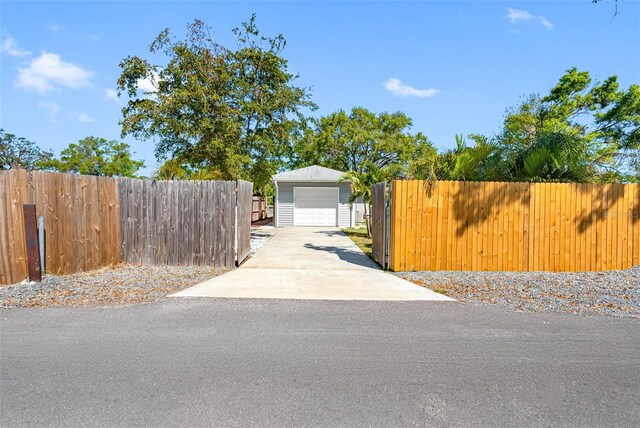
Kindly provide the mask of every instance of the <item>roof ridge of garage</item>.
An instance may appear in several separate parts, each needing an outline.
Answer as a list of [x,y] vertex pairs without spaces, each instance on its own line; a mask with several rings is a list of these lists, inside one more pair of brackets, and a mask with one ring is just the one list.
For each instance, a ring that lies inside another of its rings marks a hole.
[[272,177],[272,181],[333,181],[335,182],[340,180],[344,177],[345,172],[317,165],[313,165],[311,166],[305,167],[293,170],[286,171],[276,174]]

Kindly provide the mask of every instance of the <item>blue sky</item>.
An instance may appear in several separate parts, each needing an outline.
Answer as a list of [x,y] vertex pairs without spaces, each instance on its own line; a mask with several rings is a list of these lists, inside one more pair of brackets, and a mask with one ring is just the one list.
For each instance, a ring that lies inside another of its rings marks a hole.
[[[547,92],[568,67],[576,66],[600,80],[616,73],[623,88],[640,81],[640,2],[621,0],[616,18],[612,1],[595,5],[587,0],[554,2],[483,1],[451,2],[12,2],[3,1],[0,6],[1,128],[57,151],[88,135],[120,140],[119,122],[123,101],[112,97],[120,61],[129,55],[148,56],[148,45],[165,26],[182,38],[189,22],[200,18],[215,29],[214,37],[224,45],[234,46],[230,30],[257,12],[257,24],[265,34],[282,33],[288,41],[284,53],[291,71],[300,74],[299,85],[312,87],[312,96],[320,109],[313,114],[320,115],[360,105],[374,111],[403,111],[414,120],[413,132],[423,131],[438,148],[453,146],[455,134],[483,133],[489,135],[498,131],[506,108],[517,104],[524,95]],[[149,175],[155,166],[154,141],[139,141],[126,137],[138,157],[146,161],[145,173]]]

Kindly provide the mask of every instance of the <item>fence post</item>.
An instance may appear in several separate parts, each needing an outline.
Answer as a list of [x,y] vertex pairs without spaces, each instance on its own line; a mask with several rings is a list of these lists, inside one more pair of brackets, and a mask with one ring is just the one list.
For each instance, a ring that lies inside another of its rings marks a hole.
[[44,216],[40,215],[38,218],[38,233],[39,253],[41,273],[45,273],[45,239],[44,220]]
[[23,208],[25,231],[26,246],[27,252],[27,262],[29,281],[41,282],[42,274],[40,264],[40,258],[36,220],[36,209],[35,204],[24,204]]
[[383,269],[389,269],[390,263],[390,244],[391,208],[391,199],[392,187],[391,183],[385,182],[384,195],[385,211],[384,226],[384,258]]
[[234,191],[235,209],[234,222],[235,220],[234,235],[234,241],[233,250],[235,265],[239,265],[238,236],[238,208],[239,186],[240,186],[239,181],[236,181]]

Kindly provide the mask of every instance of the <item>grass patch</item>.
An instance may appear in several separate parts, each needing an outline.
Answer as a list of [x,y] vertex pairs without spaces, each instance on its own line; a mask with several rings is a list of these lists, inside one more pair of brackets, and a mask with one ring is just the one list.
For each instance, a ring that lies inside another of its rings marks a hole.
[[372,238],[367,236],[366,228],[342,228],[342,230],[368,257],[372,258]]

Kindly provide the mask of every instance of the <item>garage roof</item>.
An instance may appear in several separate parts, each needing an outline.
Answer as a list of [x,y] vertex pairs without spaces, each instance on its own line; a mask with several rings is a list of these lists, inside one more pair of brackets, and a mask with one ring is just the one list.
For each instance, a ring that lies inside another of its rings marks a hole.
[[340,171],[316,165],[288,171],[277,174],[272,177],[272,181],[283,182],[338,182],[343,177],[345,173]]

